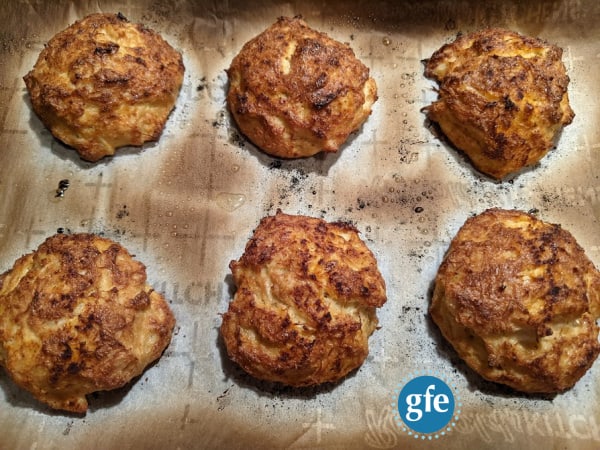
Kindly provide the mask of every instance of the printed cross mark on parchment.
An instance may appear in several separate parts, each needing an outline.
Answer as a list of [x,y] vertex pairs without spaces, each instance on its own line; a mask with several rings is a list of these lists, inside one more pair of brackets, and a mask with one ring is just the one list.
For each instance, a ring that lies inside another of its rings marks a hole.
[[20,123],[14,119],[14,111],[10,106],[11,102],[15,95],[21,95],[21,78],[15,78],[10,85],[8,83],[0,84],[0,103],[4,106],[0,111],[0,135],[26,135],[30,130],[21,127]]
[[576,144],[576,152],[583,152],[587,160],[591,162],[595,161],[594,154],[600,150],[600,143],[596,143],[594,144],[590,143],[589,139],[587,135],[583,135],[583,144]]
[[399,361],[397,357],[386,355],[385,347],[382,347],[380,351],[376,354],[374,355],[373,360],[375,362],[379,364],[383,373],[385,371],[388,362],[398,363]]
[[184,411],[183,415],[181,419],[181,424],[180,429],[182,430],[189,424],[194,424],[198,422],[198,420],[196,419],[192,419],[190,416],[190,404],[186,404],[184,407]]
[[585,58],[580,56],[574,56],[572,50],[571,46],[567,46],[566,49],[566,57],[565,55],[563,59],[564,59],[567,71],[567,72],[571,72],[573,71],[574,63],[577,62],[585,60]]
[[40,245],[39,238],[48,235],[48,232],[44,230],[38,229],[35,226],[35,220],[32,216],[29,225],[26,229],[26,239],[25,248],[29,249],[33,246],[35,241],[35,246]]
[[335,425],[331,423],[325,422],[322,421],[322,408],[317,408],[317,418],[314,422],[308,423],[303,423],[303,429],[308,430],[314,428],[316,432],[317,444],[320,444],[322,439],[322,434],[323,430],[331,430],[335,429]]
[[375,127],[372,131],[370,140],[369,141],[373,148],[373,151],[376,152],[381,149],[385,152],[387,152],[390,145],[390,143],[388,140],[378,139],[377,133],[377,129]]

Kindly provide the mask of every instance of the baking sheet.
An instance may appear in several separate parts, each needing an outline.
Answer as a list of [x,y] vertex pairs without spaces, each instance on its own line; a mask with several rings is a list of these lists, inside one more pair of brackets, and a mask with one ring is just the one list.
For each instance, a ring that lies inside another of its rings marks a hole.
[[[55,231],[100,233],[121,243],[147,265],[149,282],[168,298],[178,321],[174,338],[161,360],[124,389],[90,395],[90,411],[83,417],[52,411],[15,386],[0,370],[0,448],[22,449],[115,448],[396,448],[501,449],[530,448],[592,449],[600,446],[600,363],[596,363],[571,391],[552,397],[522,395],[483,380],[470,371],[443,340],[426,315],[433,278],[451,238],[468,216],[495,206],[538,211],[538,218],[557,223],[571,231],[596,265],[600,265],[600,185],[596,168],[599,162],[600,3],[593,0],[516,1],[326,2],[220,2],[147,0],[99,1],[22,1],[1,3],[0,63],[0,272],[9,269],[16,258],[30,251]],[[228,262],[239,257],[258,220],[280,208],[285,212],[353,222],[376,257],[387,284],[388,302],[378,313],[381,327],[370,339],[370,354],[361,369],[333,387],[297,390],[256,381],[229,362],[217,332],[233,291]],[[538,35],[561,46],[571,82],[569,93],[576,120],[564,130],[557,148],[532,169],[500,184],[474,172],[463,156],[436,139],[420,110],[435,98],[432,82],[423,78],[422,60],[457,34],[488,26],[505,26],[525,34]],[[53,139],[32,112],[22,78],[31,68],[46,41],[77,19],[95,11],[118,12],[157,31],[183,54],[186,70],[183,89],[159,143],[119,150],[116,156],[94,164],[81,161],[74,152]],[[368,66],[379,87],[379,98],[369,119],[338,153],[294,161],[282,161],[263,154],[239,134],[225,107],[226,68],[244,43],[283,15],[301,14],[310,25],[349,45]],[[396,423],[392,405],[399,384],[426,369],[447,378],[460,398],[460,416],[450,433],[437,439],[417,440]],[[71,182],[62,199],[54,197],[59,181]]]

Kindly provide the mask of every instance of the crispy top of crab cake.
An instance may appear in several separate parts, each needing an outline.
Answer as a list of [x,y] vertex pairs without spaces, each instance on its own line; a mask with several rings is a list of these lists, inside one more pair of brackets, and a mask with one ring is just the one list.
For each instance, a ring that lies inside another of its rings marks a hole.
[[31,392],[35,398],[55,409],[84,413],[88,406],[86,395],[96,391],[113,389],[123,386],[159,357],[170,341],[175,319],[165,299],[147,284],[145,266],[136,260],[118,243],[92,234],[57,234],[47,239],[33,252],[20,257],[11,269],[0,276],[0,362],[17,385]]
[[425,75],[439,83],[439,99],[425,109],[430,120],[439,124],[442,131],[457,148],[464,151],[478,170],[496,179],[501,179],[526,167],[536,164],[554,146],[563,127],[573,121],[574,114],[569,104],[567,89],[569,81],[562,59],[562,49],[538,38],[524,36],[513,31],[494,28],[460,36],[452,43],[444,45],[427,60],[425,67]]
[[183,81],[184,67],[181,55],[157,33],[140,24],[133,24],[120,14],[108,14],[96,13],[76,22],[57,34],[46,44],[33,68],[24,78],[34,111],[55,137],[76,150],[84,160],[95,161],[115,153],[116,148],[126,146],[140,146],[146,142],[158,140],[178,96]]
[[593,364],[600,350],[596,320],[600,317],[600,274],[571,234],[559,225],[547,223],[523,212],[513,210],[491,209],[466,221],[453,240],[437,275],[430,311],[432,319],[467,364],[486,379],[507,385],[519,391],[534,393],[553,393],[563,391],[573,386]]
[[247,245],[243,256],[230,264],[237,290],[228,310],[223,316],[221,331],[229,356],[247,372],[259,379],[278,382],[292,386],[307,386],[337,381],[362,364],[368,353],[368,338],[378,326],[376,310],[386,302],[385,283],[378,269],[375,257],[359,237],[357,230],[351,225],[343,223],[328,223],[322,219],[289,215],[279,212],[275,215],[263,218]]
[[358,129],[371,113],[371,107],[377,99],[377,87],[366,66],[358,60],[349,46],[311,28],[299,17],[290,18],[281,17],[271,26],[245,44],[228,69],[229,85],[227,104],[242,133],[266,153],[283,158],[297,158],[311,156],[322,151],[335,152],[348,138],[350,134]]

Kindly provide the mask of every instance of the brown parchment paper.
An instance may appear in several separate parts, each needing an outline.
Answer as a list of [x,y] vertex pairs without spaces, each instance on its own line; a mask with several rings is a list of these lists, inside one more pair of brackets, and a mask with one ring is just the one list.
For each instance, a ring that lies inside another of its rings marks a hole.
[[[518,448],[591,449],[600,447],[600,362],[596,363],[571,391],[552,397],[526,396],[484,381],[468,369],[442,339],[426,314],[432,281],[451,238],[468,216],[494,206],[536,211],[541,219],[561,224],[572,232],[594,262],[600,265],[600,101],[600,4],[594,0],[504,1],[435,1],[277,2],[165,0],[23,1],[0,2],[0,272],[9,269],[16,258],[32,250],[61,227],[66,232],[95,232],[120,242],[147,265],[149,281],[168,298],[178,321],[173,341],[160,361],[123,389],[90,396],[90,411],[83,417],[53,411],[36,402],[0,371],[0,449],[32,449],[349,448],[513,449]],[[297,391],[254,380],[228,361],[217,331],[233,291],[228,262],[239,257],[259,219],[279,208],[286,212],[354,222],[377,259],[387,284],[389,301],[379,312],[380,328],[370,339],[370,355],[361,368],[338,385]],[[438,140],[427,126],[421,109],[435,99],[434,84],[424,78],[422,60],[457,34],[488,26],[504,26],[560,44],[571,81],[569,93],[576,120],[564,130],[557,147],[538,166],[500,184],[475,172],[462,155]],[[95,11],[119,12],[158,31],[183,54],[186,70],[183,89],[159,143],[120,150],[116,156],[91,165],[54,139],[32,112],[22,76],[30,70],[46,41],[77,19]],[[262,153],[240,136],[225,107],[226,67],[245,42],[283,15],[302,14],[310,25],[350,44],[359,58],[369,66],[380,90],[372,116],[338,153],[295,161],[280,161]],[[441,375],[450,382],[460,405],[459,417],[451,431],[437,439],[416,439],[396,423],[394,404],[400,384],[424,370]],[[71,182],[62,199],[55,198],[58,183],[65,178]]]

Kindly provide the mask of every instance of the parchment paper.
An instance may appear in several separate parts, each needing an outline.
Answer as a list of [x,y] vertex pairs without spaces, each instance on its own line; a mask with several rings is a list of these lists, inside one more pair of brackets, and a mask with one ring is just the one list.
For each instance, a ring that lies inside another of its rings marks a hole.
[[[0,371],[0,449],[27,449],[350,448],[516,449],[520,448],[592,449],[600,447],[600,362],[596,363],[571,391],[552,397],[526,396],[482,380],[461,362],[426,316],[432,281],[451,238],[468,217],[492,206],[536,211],[540,219],[561,224],[573,234],[596,265],[600,264],[600,183],[598,176],[600,140],[600,4],[594,0],[509,1],[319,2],[150,0],[98,1],[8,1],[0,3],[0,272],[9,269],[15,260],[58,231],[99,233],[118,241],[147,266],[149,282],[168,298],[178,320],[175,335],[163,358],[125,388],[90,396],[90,411],[83,417],[52,411],[15,386],[4,371]],[[228,360],[217,331],[233,291],[228,262],[239,257],[258,220],[280,208],[285,212],[353,222],[376,257],[387,284],[388,302],[378,313],[381,327],[370,339],[370,355],[361,368],[338,385],[298,391],[255,380]],[[422,60],[458,34],[489,26],[504,26],[526,34],[540,36],[562,47],[571,82],[569,92],[576,118],[564,131],[556,148],[536,166],[501,184],[478,174],[461,154],[446,145],[431,132],[420,109],[435,99],[434,84],[424,78]],[[32,67],[45,42],[76,19],[96,11],[121,12],[130,20],[147,24],[183,53],[186,70],[183,89],[159,143],[119,150],[116,156],[91,165],[53,138],[32,111],[22,78]],[[283,15],[301,14],[310,25],[349,45],[368,66],[379,87],[379,98],[369,119],[338,153],[295,161],[282,161],[263,154],[241,136],[225,108],[226,68],[244,43]],[[448,378],[460,402],[459,421],[440,439],[416,439],[396,423],[393,406],[399,385],[424,369]],[[61,179],[70,181],[62,199],[54,195]]]

